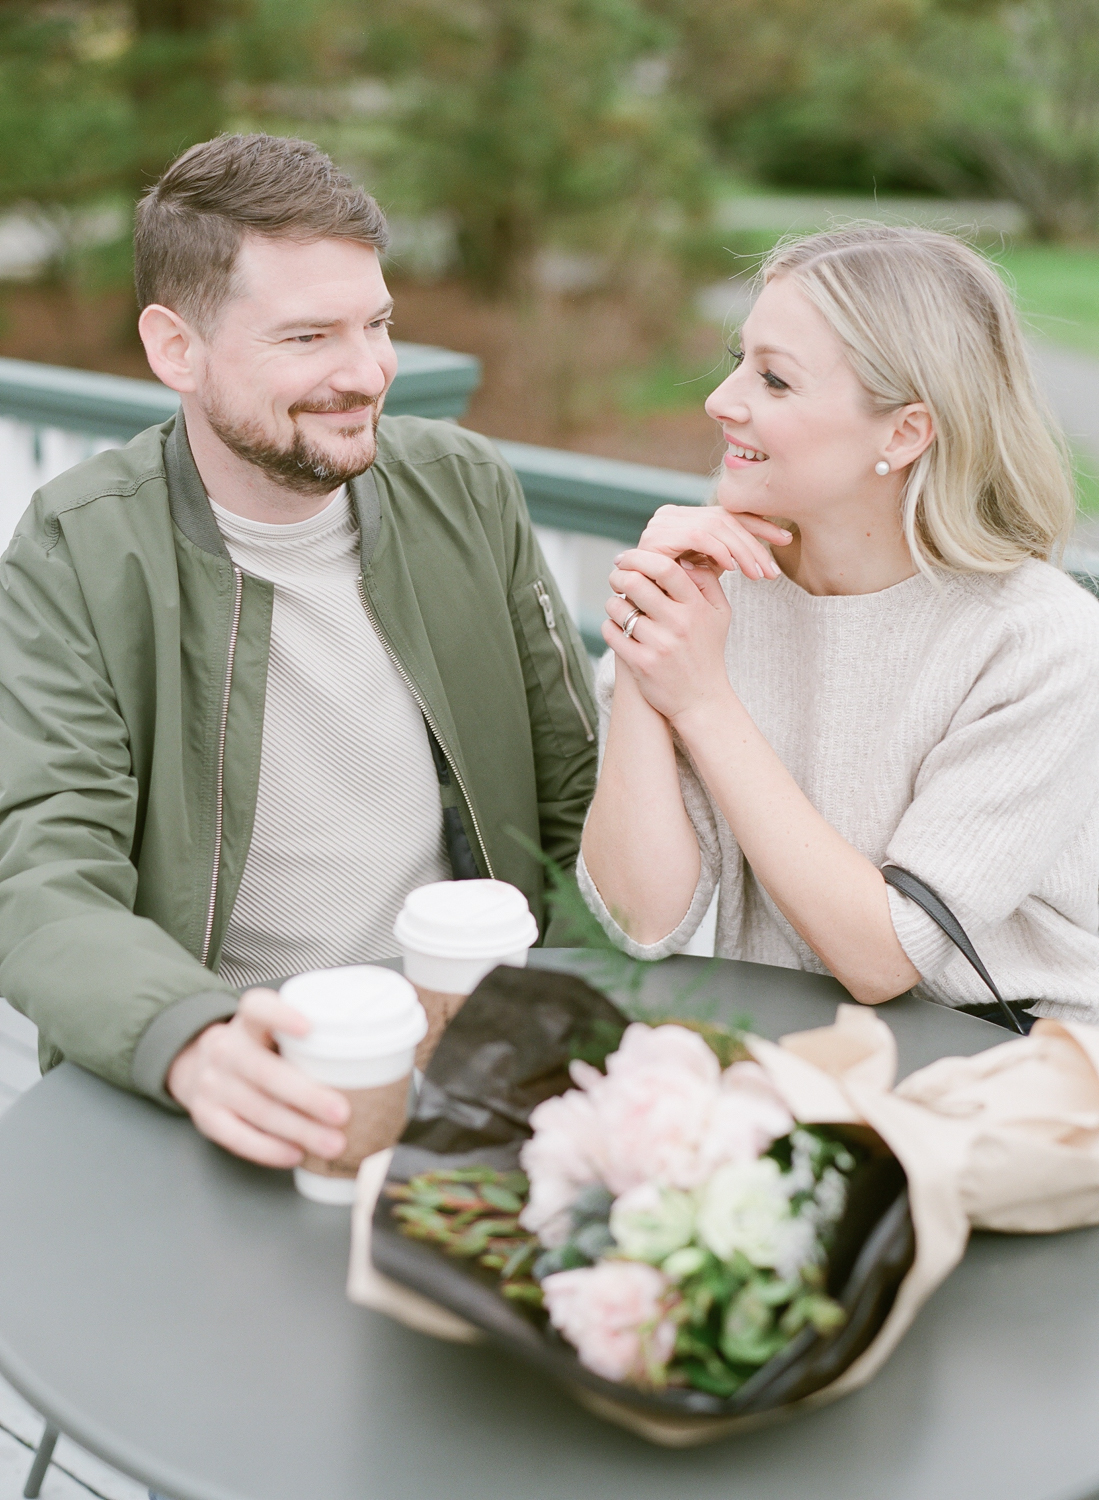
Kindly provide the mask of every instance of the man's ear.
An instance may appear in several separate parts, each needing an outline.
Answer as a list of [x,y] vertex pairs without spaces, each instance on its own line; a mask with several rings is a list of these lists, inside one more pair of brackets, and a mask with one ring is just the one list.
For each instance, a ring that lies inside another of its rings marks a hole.
[[138,328],[151,370],[162,383],[181,394],[193,393],[197,388],[198,361],[201,356],[202,341],[191,327],[177,313],[162,305],[152,304],[145,307],[139,318]]
[[924,403],[915,403],[903,408],[895,414],[893,432],[884,450],[884,455],[890,462],[895,472],[907,467],[916,461],[935,438],[935,429],[931,415]]

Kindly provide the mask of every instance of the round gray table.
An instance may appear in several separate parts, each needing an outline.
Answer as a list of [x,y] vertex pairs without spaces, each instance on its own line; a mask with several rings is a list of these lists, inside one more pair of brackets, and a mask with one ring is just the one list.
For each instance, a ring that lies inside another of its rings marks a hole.
[[[963,1264],[929,1303],[885,1370],[859,1394],[792,1422],[686,1452],[660,1450],[595,1419],[546,1379],[491,1348],[440,1344],[345,1301],[349,1214],[310,1203],[295,1194],[288,1175],[249,1166],[202,1140],[188,1123],[66,1064],[35,1085],[0,1121],[0,1371],[52,1422],[91,1451],[177,1500],[721,1500],[1085,1500],[1099,1493],[1099,1230],[1035,1238],[977,1236]],[[749,1013],[766,1036],[829,1022],[844,992],[830,979],[749,965],[680,958],[655,971],[646,1000],[703,1015]],[[973,1053],[1007,1038],[997,1027],[904,997],[880,1009],[898,1037],[902,1074],[947,1053]],[[539,964],[572,966],[571,954],[538,953]]]

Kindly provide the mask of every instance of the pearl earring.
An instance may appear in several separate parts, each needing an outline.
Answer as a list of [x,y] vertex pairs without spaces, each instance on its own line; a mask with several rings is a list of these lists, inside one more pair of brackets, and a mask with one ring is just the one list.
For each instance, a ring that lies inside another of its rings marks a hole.
[[890,465],[887,460],[881,459],[875,465],[875,471],[878,475],[883,477],[890,472]]

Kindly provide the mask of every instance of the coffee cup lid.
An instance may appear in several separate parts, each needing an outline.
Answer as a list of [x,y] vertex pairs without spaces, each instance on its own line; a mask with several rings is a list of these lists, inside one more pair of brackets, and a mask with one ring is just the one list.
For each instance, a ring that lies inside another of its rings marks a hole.
[[402,948],[426,955],[447,958],[471,958],[504,957],[532,946],[538,939],[538,927],[522,892],[506,882],[485,879],[439,882],[418,888],[409,894],[394,926],[394,934]]
[[427,1018],[413,986],[395,971],[367,964],[306,972],[283,983],[279,997],[311,1020],[313,1029],[303,1038],[275,1032],[280,1045],[304,1057],[351,1058],[384,1057],[416,1045],[428,1030]]

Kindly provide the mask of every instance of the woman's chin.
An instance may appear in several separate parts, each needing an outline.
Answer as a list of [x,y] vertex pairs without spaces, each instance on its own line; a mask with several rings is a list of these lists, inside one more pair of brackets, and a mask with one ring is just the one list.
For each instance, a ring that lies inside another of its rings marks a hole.
[[768,490],[754,475],[749,478],[742,476],[744,471],[733,471],[725,470],[715,490],[715,501],[731,514],[771,514],[775,509],[775,499]]

